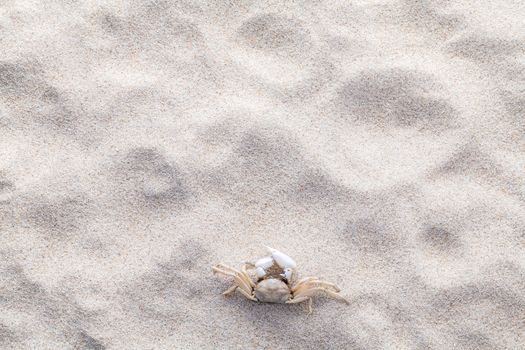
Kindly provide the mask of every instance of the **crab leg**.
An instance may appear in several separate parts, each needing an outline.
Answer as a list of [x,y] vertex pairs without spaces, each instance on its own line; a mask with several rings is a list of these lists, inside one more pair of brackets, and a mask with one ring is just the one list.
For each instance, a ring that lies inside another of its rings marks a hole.
[[351,303],[345,298],[339,294],[335,292],[328,290],[324,290],[324,292],[328,295],[333,298],[341,301],[347,304],[348,305]]
[[235,273],[239,273],[239,271],[233,268],[221,263],[220,263],[216,265],[216,267]]
[[218,267],[215,266],[211,269],[216,273],[221,273],[228,276],[234,276],[237,274],[235,273],[230,271],[224,270]]
[[253,281],[249,276],[246,269],[247,264],[244,264],[241,269],[243,276],[253,289],[255,287],[255,283]]
[[248,284],[252,285],[253,282],[249,277],[246,271],[245,266],[243,266],[242,271],[242,272],[228,266],[221,263],[217,265],[216,265],[215,269],[219,269],[224,271],[221,272],[227,272],[225,271],[232,273],[239,275],[241,275],[244,279],[248,280],[245,282],[249,282]]
[[296,298],[286,301],[287,304],[293,304],[300,303],[306,301],[308,301],[308,314],[309,316],[312,312],[312,298],[308,296],[302,296],[297,298]]
[[310,276],[311,277],[307,277],[303,278],[297,282],[297,284],[301,284],[308,281],[312,280],[316,280],[320,279],[318,277],[314,277]]
[[300,296],[286,301],[285,303],[292,304],[300,303],[306,301],[311,298],[308,296]]
[[241,276],[245,282],[247,282],[252,288],[256,286],[249,276],[246,270],[246,265],[248,264],[244,264],[241,270],[242,271],[239,271],[235,269],[221,263],[220,263],[216,266],[222,269],[230,271]]
[[240,292],[241,292],[242,295],[249,299],[253,301],[258,301],[255,297],[241,288],[237,290]]
[[231,296],[235,291],[238,287],[237,285],[233,285],[224,292],[222,294],[225,296]]
[[295,294],[296,297],[299,298],[303,296],[310,296],[315,295],[316,292],[322,292],[333,298],[344,302],[349,305],[349,301],[339,294],[335,292],[325,288],[321,287],[315,287],[313,288],[307,288],[307,289]]
[[237,275],[234,277],[235,281],[239,284],[240,289],[250,294],[251,296],[252,289],[246,282],[245,280]]
[[[216,267],[212,267],[212,271],[220,273],[233,277],[239,288],[240,288],[249,294],[251,294],[252,290],[253,290],[249,283],[246,281],[246,277],[240,272],[233,272],[227,271],[215,266]],[[232,268],[227,268],[230,270],[236,271],[236,270]]]
[[301,285],[307,282],[315,280],[319,280],[318,279],[317,277],[305,277],[297,282],[292,289],[292,291],[294,291],[298,289]]
[[312,280],[314,281],[309,281],[302,284],[297,287],[297,286],[291,291],[295,292],[300,293],[303,289],[315,287],[332,288],[337,292],[340,292],[341,290],[338,286],[332,283],[326,281],[316,280]]

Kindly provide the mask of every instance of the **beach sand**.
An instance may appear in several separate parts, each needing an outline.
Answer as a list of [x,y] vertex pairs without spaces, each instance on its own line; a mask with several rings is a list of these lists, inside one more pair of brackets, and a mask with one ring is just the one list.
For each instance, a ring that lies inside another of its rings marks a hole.
[[[0,349],[524,349],[525,333],[525,4],[522,0],[474,1],[389,0],[367,1],[62,1],[2,0],[0,8]],[[296,259],[301,276],[313,275],[340,285],[350,305],[321,297],[315,298],[313,314],[307,317],[303,306],[254,303],[238,295],[225,299],[221,294],[232,281],[212,274],[211,265],[222,262],[235,267],[266,255],[265,245],[280,249]]]

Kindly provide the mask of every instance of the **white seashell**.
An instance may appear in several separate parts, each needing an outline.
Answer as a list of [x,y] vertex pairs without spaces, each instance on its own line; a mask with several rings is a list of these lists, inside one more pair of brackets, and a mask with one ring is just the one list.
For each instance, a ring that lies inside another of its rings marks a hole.
[[295,269],[296,268],[296,264],[294,260],[287,255],[275,249],[268,247],[267,247],[270,251],[274,260],[280,267],[284,269],[287,268]]
[[264,269],[270,268],[274,263],[274,261],[272,257],[266,257],[259,259],[255,264],[256,267],[260,267]]
[[257,276],[260,278],[264,277],[266,275],[266,271],[261,267],[257,267],[256,270]]

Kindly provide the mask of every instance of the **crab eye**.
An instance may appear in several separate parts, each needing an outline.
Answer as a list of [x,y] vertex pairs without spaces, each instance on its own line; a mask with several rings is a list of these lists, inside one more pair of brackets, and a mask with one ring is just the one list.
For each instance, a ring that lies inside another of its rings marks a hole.
[[283,272],[284,277],[289,283],[292,279],[292,276],[293,270],[289,268],[285,269],[284,270],[284,274]]
[[283,274],[280,275],[286,279],[286,280],[290,282],[292,278],[293,270],[290,268],[286,268],[283,270]]

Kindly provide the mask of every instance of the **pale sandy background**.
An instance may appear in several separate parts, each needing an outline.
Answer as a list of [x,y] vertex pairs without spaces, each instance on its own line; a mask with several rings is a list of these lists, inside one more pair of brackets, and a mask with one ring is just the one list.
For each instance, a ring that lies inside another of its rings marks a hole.
[[[0,349],[525,349],[525,4],[524,0],[286,1],[68,1],[0,0]],[[264,245],[276,246],[296,259],[303,275],[316,275],[339,284],[352,303],[348,306],[319,297],[313,315],[307,318],[300,306],[256,304],[238,296],[226,300],[219,294],[229,286],[228,280],[212,277],[210,266],[220,261],[235,266],[265,254]]]

